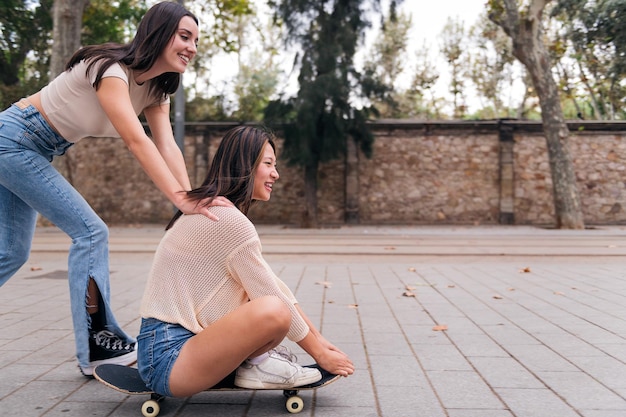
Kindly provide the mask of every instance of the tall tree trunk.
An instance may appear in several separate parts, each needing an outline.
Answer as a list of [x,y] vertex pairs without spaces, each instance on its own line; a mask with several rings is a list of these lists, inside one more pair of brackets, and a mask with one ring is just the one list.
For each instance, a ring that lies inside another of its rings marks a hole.
[[304,228],[318,228],[317,207],[317,187],[318,165],[316,162],[305,166],[304,181],[305,204],[303,210],[301,226]]
[[[64,71],[65,66],[68,60],[81,45],[81,36],[83,12],[90,0],[54,0],[53,7],[53,40],[50,65],[50,80],[52,80]],[[73,175],[74,169],[73,152],[67,152],[64,158],[58,158],[54,160],[53,166],[67,178],[70,183],[73,183]]]
[[50,66],[50,78],[51,80],[63,72],[65,65],[69,59],[81,45],[81,34],[83,13],[90,0],[54,0],[53,9],[53,41]]
[[503,28],[513,41],[513,54],[528,70],[540,102],[544,134],[546,139],[553,186],[553,193],[557,228],[570,229],[584,229],[584,221],[568,144],[569,132],[562,110],[557,86],[552,74],[550,59],[543,42],[542,18],[544,7],[552,0],[534,0],[522,14],[518,9],[517,0],[491,0],[489,4],[491,11],[489,18]]

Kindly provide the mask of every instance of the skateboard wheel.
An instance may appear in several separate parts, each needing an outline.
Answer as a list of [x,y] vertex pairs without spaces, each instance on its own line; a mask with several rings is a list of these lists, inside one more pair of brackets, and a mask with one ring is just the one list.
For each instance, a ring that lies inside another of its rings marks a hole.
[[155,417],[159,414],[160,410],[160,407],[157,401],[153,400],[148,400],[143,403],[142,408],[142,413],[144,417]]
[[286,403],[286,407],[289,412],[294,414],[302,411],[304,407],[304,403],[302,399],[300,397],[296,396],[292,396],[287,399]]

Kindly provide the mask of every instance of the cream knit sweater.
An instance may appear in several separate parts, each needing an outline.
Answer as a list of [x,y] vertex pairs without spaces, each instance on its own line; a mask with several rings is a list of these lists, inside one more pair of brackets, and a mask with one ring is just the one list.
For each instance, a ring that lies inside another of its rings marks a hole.
[[274,295],[282,298],[292,311],[292,322],[287,337],[296,343],[307,335],[309,328],[294,306],[297,301],[291,291],[273,272],[262,256],[260,239],[253,224],[238,209],[215,206],[208,209],[219,217],[219,221],[213,221],[202,215],[182,215],[170,230],[166,232],[157,249],[142,301],[140,313],[143,318],[155,318],[165,322],[177,323],[196,334],[249,300],[268,295]]

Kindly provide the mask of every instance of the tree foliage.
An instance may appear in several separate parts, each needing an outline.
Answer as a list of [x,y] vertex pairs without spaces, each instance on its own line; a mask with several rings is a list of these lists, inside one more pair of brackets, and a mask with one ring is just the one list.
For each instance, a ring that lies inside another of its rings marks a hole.
[[514,79],[514,71],[513,67],[515,60],[512,53],[511,39],[506,35],[502,29],[488,19],[485,14],[469,31],[472,53],[470,57],[470,66],[469,75],[484,103],[482,116],[486,118],[514,117],[516,115],[511,113],[510,98],[504,94],[511,92]]
[[382,118],[402,118],[411,113],[412,101],[408,92],[402,90],[398,85],[398,79],[405,70],[406,56],[408,49],[408,33],[412,23],[411,17],[400,12],[394,17],[390,15],[385,17],[379,33],[372,46],[364,65],[364,72],[375,81],[385,88],[387,94],[372,98],[372,103]]
[[0,103],[4,108],[12,102],[43,85],[47,82],[47,70],[49,62],[49,34],[52,28],[52,19],[51,12],[53,0],[42,0],[37,3],[27,0],[5,0],[0,3]]
[[89,0],[89,5],[85,10],[83,16],[83,26],[81,36],[81,42],[84,46],[109,42],[124,43],[129,41],[134,35],[137,25],[149,7],[146,0],[118,0],[114,2],[107,0]]
[[358,47],[361,43],[366,29],[370,27],[365,8],[368,4],[375,10],[380,11],[380,3],[375,0],[273,0],[269,2],[276,12],[276,18],[285,24],[287,44],[298,46],[298,52],[295,63],[299,70],[299,90],[296,96],[270,103],[266,115],[269,120],[286,122],[283,128],[285,139],[284,154],[291,163],[305,167],[305,197],[306,203],[302,225],[310,227],[317,226],[317,173],[319,164],[345,155],[349,140],[354,140],[366,155],[371,155],[373,137],[366,124],[372,109],[363,103],[380,87],[373,79],[365,77],[355,66],[354,58]]
[[465,92],[466,86],[464,80],[466,79],[469,59],[468,53],[467,36],[464,23],[457,19],[448,18],[442,32],[442,40],[441,51],[445,58],[450,68],[451,76],[449,87],[450,92],[453,98],[453,118],[463,118],[467,111],[467,105]]
[[[626,76],[626,32],[624,28],[626,24],[626,0],[559,0],[550,14],[557,18],[564,29],[562,36],[555,44],[553,51],[560,64],[560,74],[563,81],[563,88],[568,96],[573,100],[581,116],[602,119],[624,118],[626,114],[626,84],[623,80]],[[578,101],[583,101],[583,106],[578,105]],[[574,63],[568,66],[567,61]]]

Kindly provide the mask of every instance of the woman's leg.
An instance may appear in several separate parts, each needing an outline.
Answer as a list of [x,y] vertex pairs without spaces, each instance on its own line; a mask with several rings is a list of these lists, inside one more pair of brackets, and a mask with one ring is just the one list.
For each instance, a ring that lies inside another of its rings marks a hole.
[[[37,217],[37,212],[22,201],[22,200],[2,185],[0,185],[0,287],[28,260]],[[0,184],[2,184],[2,174],[0,173]]]
[[[124,343],[118,343],[115,347],[127,347],[128,353],[134,352],[133,340],[124,333],[116,322],[110,307],[108,239],[108,227],[96,214],[85,200],[49,162],[46,158],[34,151],[24,150],[2,158],[3,171],[10,170],[14,179],[9,190],[24,203],[41,214],[70,236],[72,243],[69,250],[68,269],[71,305],[78,359],[82,370],[89,376],[94,359],[90,355],[90,346],[94,341],[90,334],[90,317],[87,311],[87,305],[101,305],[105,310],[100,312],[107,329],[113,334],[119,336]],[[101,300],[88,298],[88,286],[92,279],[95,283]],[[112,354],[119,354],[118,349]],[[128,357],[131,362],[135,359]]]
[[172,369],[169,382],[171,392],[176,396],[188,396],[209,388],[217,383],[229,374],[248,358],[263,354],[280,343],[288,332],[291,322],[291,312],[279,298],[269,296],[253,300],[241,306],[187,341],[183,347]]
[[[53,186],[48,198],[55,203],[34,207],[72,238],[68,260],[68,273],[72,314],[74,325],[78,359],[81,369],[85,375],[91,375],[95,365],[111,359],[114,363],[129,364],[135,361],[134,341],[122,331],[113,314],[110,302],[108,228],[79,193],[52,166],[41,167],[41,172]],[[89,313],[97,313],[99,325],[91,327],[92,318]],[[106,332],[98,334],[102,329]]]
[[21,188],[27,180],[21,174],[21,168],[26,160],[23,152],[24,148],[20,142],[26,130],[20,114],[14,106],[0,113],[0,287],[28,260],[37,217],[36,211],[17,195],[12,190]]

